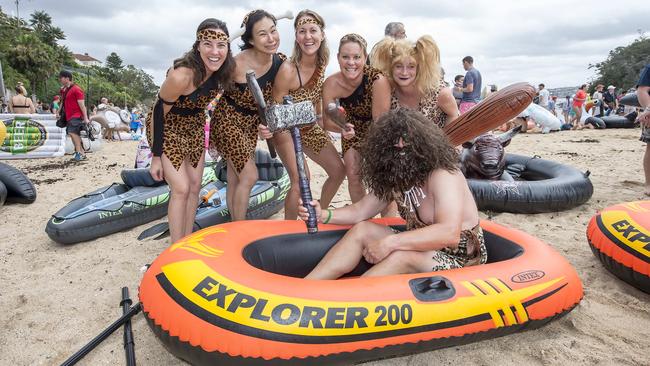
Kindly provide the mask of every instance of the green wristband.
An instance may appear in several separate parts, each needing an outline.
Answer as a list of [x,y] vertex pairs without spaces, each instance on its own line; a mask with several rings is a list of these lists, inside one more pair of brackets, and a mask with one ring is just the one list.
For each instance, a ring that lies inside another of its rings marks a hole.
[[328,209],[327,208],[328,214],[327,219],[323,220],[323,224],[328,224],[331,219],[332,215],[332,210]]

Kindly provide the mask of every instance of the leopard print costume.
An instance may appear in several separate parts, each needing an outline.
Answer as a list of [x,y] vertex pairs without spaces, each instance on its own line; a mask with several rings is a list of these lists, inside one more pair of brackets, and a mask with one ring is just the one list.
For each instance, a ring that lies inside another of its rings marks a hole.
[[[189,95],[181,95],[174,103],[163,119],[163,132],[162,151],[177,171],[186,158],[196,168],[205,149],[204,142],[205,107],[215,98],[220,91],[215,74]],[[160,142],[154,141],[153,132],[153,123],[154,113],[149,113],[145,122],[147,140],[152,147]],[[166,104],[173,104],[169,102],[162,102]]]
[[[234,83],[233,87],[225,91],[219,104],[215,108],[211,125],[210,142],[223,157],[231,162],[238,173],[242,171],[247,162],[253,158],[257,141],[258,131],[257,127],[260,122],[257,105],[246,83]],[[284,54],[278,53],[273,56],[272,65],[268,72],[257,79],[265,100],[269,105],[272,98],[272,88],[275,77],[282,63],[286,58]]]
[[[325,70],[326,66],[320,66],[313,74],[309,81],[303,85],[300,80],[301,87],[288,93],[293,98],[293,102],[296,103],[308,100],[312,102],[316,107],[321,101]],[[303,145],[309,148],[317,154],[329,143],[331,143],[329,136],[317,122],[315,124],[301,128],[301,138]],[[297,70],[299,75],[299,70]]]
[[[462,230],[460,234],[460,238],[458,247],[454,249],[446,248],[434,252],[433,259],[440,264],[433,266],[432,271],[446,270],[487,263],[487,250],[485,244],[482,228],[478,224],[470,230]],[[404,194],[394,192],[393,197],[398,206],[399,215],[406,221],[406,230],[412,230],[430,226],[419,219],[416,207],[413,212],[405,200]]]
[[342,149],[344,155],[349,148],[355,148],[358,152],[361,145],[365,138],[372,120],[372,105],[373,83],[383,74],[377,69],[366,65],[364,69],[363,79],[361,83],[349,97],[339,99],[340,105],[346,110],[346,122],[354,125],[355,136],[350,139],[342,139]]
[[[438,98],[440,90],[446,86],[444,80],[441,80],[438,86],[428,91],[421,99],[418,105],[417,110],[439,127],[443,128],[446,122],[447,116],[445,112],[438,106]],[[391,97],[391,110],[401,106],[397,97],[394,88]]]

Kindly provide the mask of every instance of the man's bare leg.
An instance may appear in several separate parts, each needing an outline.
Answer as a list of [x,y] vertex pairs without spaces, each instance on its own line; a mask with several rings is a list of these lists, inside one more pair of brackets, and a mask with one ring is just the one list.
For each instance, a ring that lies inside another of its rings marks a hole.
[[78,134],[72,133],[67,134],[69,135],[72,141],[74,148],[75,152],[78,152],[83,155],[84,153],[82,146],[82,142],[80,137]]
[[434,267],[440,265],[440,263],[433,259],[435,251],[420,252],[416,251],[394,251],[382,261],[371,268],[361,276],[368,277],[382,276],[409,273],[422,273],[431,272]]
[[325,256],[319,263],[305,278],[308,279],[336,279],[353,270],[358,264],[362,257],[362,251],[366,243],[380,240],[389,235],[393,235],[392,230],[386,226],[366,221],[363,221],[352,227],[346,234]]

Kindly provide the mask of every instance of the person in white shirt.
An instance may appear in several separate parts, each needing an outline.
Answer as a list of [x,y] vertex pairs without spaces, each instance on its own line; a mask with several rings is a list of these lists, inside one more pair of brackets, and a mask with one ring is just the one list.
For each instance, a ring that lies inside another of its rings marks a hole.
[[592,115],[595,116],[599,117],[604,115],[603,98],[603,93],[604,85],[599,83],[596,87],[595,91],[592,96],[592,99],[595,103],[593,107],[592,108]]
[[539,95],[539,105],[543,107],[548,110],[549,108],[549,100],[550,94],[549,92],[546,88],[545,90],[545,86],[542,82],[539,86],[538,97]]

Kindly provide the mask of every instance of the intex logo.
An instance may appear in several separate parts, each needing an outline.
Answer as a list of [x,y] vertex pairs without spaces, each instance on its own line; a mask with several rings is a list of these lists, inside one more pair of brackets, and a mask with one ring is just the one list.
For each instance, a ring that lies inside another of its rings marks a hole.
[[510,281],[517,283],[522,283],[534,281],[540,279],[545,276],[545,272],[544,272],[540,270],[529,270],[517,274],[512,277]]

